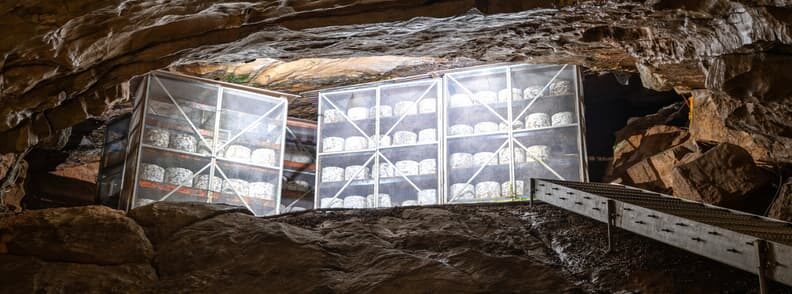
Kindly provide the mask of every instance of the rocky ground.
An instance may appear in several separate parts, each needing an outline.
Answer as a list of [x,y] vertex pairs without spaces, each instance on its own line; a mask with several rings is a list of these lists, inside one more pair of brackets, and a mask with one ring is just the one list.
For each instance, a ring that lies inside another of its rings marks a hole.
[[[164,292],[216,293],[221,292],[353,293],[514,292],[549,293],[631,293],[756,293],[757,281],[755,276],[628,233],[618,233],[615,253],[606,253],[605,228],[602,224],[544,205],[511,204],[383,209],[379,210],[338,210],[310,211],[269,218],[255,218],[239,208],[220,205],[159,203],[134,210],[127,215],[105,207],[94,206],[30,211],[0,218],[0,293],[56,292],[61,293]],[[792,293],[792,289],[774,284],[774,293]]]

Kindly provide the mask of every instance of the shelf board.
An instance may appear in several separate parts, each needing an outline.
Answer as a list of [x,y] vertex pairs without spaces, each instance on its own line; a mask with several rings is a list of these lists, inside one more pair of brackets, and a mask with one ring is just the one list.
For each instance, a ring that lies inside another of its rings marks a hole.
[[258,172],[262,169],[272,172],[276,172],[280,170],[280,167],[270,166],[232,159],[221,157],[217,157],[218,164],[222,164],[227,166],[231,166],[235,168],[247,169],[248,171]]

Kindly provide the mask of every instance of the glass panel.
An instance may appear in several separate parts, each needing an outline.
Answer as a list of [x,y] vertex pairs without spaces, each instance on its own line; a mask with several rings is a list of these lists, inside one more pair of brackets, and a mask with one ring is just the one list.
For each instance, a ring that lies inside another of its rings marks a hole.
[[[562,65],[523,65],[513,67],[512,74],[512,82],[515,93],[514,97],[521,99],[515,100],[512,108],[514,129],[529,129],[550,127],[556,125],[576,123],[576,115],[575,70],[574,66]],[[554,125],[553,120],[554,116],[556,120]],[[519,91],[523,95],[517,95]]]
[[321,167],[318,174],[319,180],[318,191],[316,195],[318,200],[318,207],[323,208],[367,208],[366,197],[371,194],[374,194],[374,182],[372,175],[375,160],[375,153],[371,152],[352,152],[354,153],[325,155],[319,157],[319,166]]
[[315,176],[313,173],[303,172],[298,172],[291,170],[284,170],[284,183],[283,192],[281,203],[283,210],[282,212],[291,212],[312,209],[314,205],[313,197],[314,193]]
[[256,215],[270,215],[276,213],[276,204],[278,203],[280,192],[280,170],[276,168],[261,167],[234,161],[218,160],[216,168],[214,182],[222,181],[222,184],[213,184],[215,189],[222,189],[220,194],[215,193],[212,202],[221,203],[246,207]]
[[366,199],[371,207],[411,206],[418,205],[431,205],[439,203],[438,176],[438,169],[437,146],[433,144],[404,147],[386,148],[380,149],[381,155],[377,171],[379,175],[379,200],[372,195]]
[[189,201],[208,202],[208,192],[199,183],[198,179],[210,171],[210,159],[195,156],[183,152],[157,147],[144,148],[141,154],[141,163],[138,174],[138,185],[136,198],[133,204],[133,208],[149,204],[158,201]]
[[507,130],[509,93],[507,89],[507,67],[447,74],[446,76],[447,133],[449,137],[471,134],[503,133]]
[[374,137],[376,121],[374,108],[376,104],[376,88],[330,93],[320,93],[320,121],[321,135],[318,142],[319,152],[323,154],[340,152],[369,150],[369,139]]
[[511,197],[510,193],[502,193],[502,191],[509,191],[510,174],[509,170],[510,166],[508,135],[475,136],[459,137],[447,140],[447,163],[446,167],[447,179],[447,194],[446,203],[458,203],[495,201]]

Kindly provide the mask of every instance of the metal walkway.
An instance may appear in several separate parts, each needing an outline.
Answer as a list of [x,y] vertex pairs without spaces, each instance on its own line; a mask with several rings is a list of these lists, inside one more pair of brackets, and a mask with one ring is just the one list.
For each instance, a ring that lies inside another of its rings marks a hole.
[[697,254],[758,275],[762,292],[766,292],[765,277],[792,286],[792,224],[763,217],[681,199],[662,194],[616,184],[570,182],[553,180],[533,179],[531,183],[531,199],[539,200],[608,224],[609,234],[608,238],[610,247],[612,243],[611,231],[615,228],[620,228]]

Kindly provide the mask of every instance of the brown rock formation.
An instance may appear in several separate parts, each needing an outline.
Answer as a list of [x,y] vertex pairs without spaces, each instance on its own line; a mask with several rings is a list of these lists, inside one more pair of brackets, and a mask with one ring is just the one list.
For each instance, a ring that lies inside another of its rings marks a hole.
[[[80,293],[265,292],[292,293],[320,292],[393,293],[443,292],[466,293],[497,292],[562,293],[637,291],[682,292],[753,292],[757,286],[754,276],[630,234],[618,234],[618,254],[606,254],[605,225],[544,205],[505,204],[495,205],[398,208],[377,210],[313,211],[270,218],[255,218],[232,207],[221,205],[158,203],[131,211],[129,219],[117,211],[99,207],[49,209],[0,218],[0,281],[0,293],[58,292]],[[774,294],[790,290],[773,285]]]
[[763,214],[769,204],[768,191],[764,189],[774,179],[770,174],[756,166],[749,153],[740,147],[729,143],[722,143],[701,154],[697,157],[679,165],[673,171],[673,187],[674,195],[696,201],[708,203],[724,207],[738,209]]
[[769,217],[778,219],[790,222],[792,222],[792,178],[788,178],[779,189],[775,198],[770,208],[768,215]]

